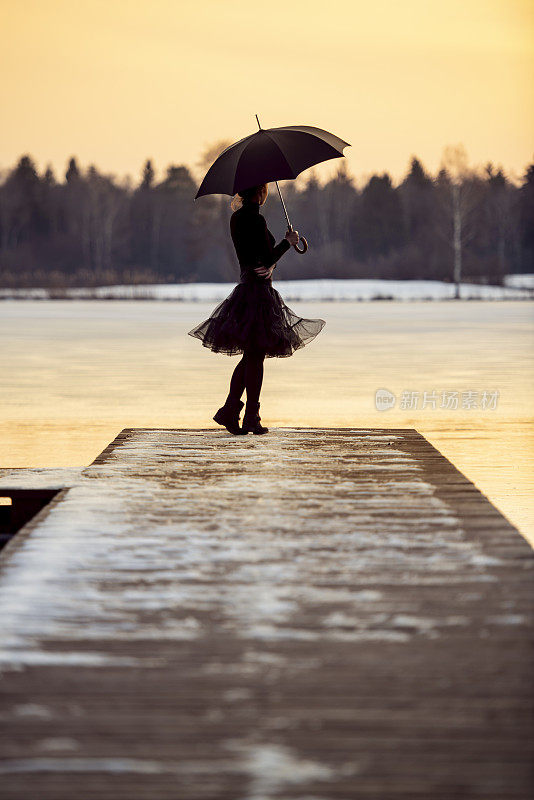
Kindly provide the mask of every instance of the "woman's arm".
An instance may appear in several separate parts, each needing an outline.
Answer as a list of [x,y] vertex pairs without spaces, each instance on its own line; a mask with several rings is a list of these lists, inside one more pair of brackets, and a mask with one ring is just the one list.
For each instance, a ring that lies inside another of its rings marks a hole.
[[291,245],[289,241],[285,238],[277,244],[273,246],[268,230],[266,220],[260,213],[255,219],[255,227],[254,234],[256,249],[261,266],[269,268],[275,264],[280,258],[285,253],[290,249]]

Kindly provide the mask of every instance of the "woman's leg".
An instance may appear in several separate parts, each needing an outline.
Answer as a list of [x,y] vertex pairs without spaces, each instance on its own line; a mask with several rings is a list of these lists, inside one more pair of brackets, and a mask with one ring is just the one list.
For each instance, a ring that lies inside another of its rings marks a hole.
[[245,371],[245,384],[247,395],[247,408],[254,410],[259,400],[262,385],[264,369],[264,364],[265,352],[252,350],[246,352]]
[[234,369],[230,383],[230,387],[226,403],[227,404],[237,403],[240,399],[245,389],[245,379],[246,357],[245,353]]

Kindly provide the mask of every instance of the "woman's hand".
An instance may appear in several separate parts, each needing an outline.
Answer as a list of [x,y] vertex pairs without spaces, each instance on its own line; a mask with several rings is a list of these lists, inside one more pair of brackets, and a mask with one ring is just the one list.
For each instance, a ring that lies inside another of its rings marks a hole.
[[298,231],[292,231],[288,230],[285,235],[285,239],[287,239],[293,247],[299,243],[299,235]]
[[272,266],[268,268],[263,266],[255,268],[255,271],[260,277],[269,278],[271,277],[275,265]]

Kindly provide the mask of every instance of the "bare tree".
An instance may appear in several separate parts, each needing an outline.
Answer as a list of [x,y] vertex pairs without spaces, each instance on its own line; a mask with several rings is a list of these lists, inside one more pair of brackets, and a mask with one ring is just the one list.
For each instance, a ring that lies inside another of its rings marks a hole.
[[98,172],[92,165],[87,172],[87,184],[88,188],[85,219],[87,226],[87,235],[88,253],[91,266],[97,273],[112,266],[112,254],[117,218],[125,204],[127,196],[126,190],[127,186],[116,185],[113,175],[103,175]]
[[220,139],[206,146],[202,152],[195,166],[196,166],[201,174],[201,178],[202,178],[211,165],[225,149],[233,143],[227,139]]
[[[196,225],[201,243],[198,248],[200,253],[206,245],[203,228],[212,213],[218,217],[220,225],[222,250],[226,256],[225,272],[228,278],[232,278],[234,274],[236,261],[234,250],[228,234],[231,211],[228,198],[224,195],[220,196],[206,196],[196,202],[199,206],[195,220]],[[215,142],[206,146],[196,164],[201,174],[201,180],[212,164],[226,148],[233,143],[227,139],[220,139]]]
[[460,287],[462,278],[463,252],[464,247],[469,240],[473,238],[474,231],[471,225],[472,214],[478,202],[477,191],[478,180],[475,171],[469,168],[467,154],[463,144],[448,146],[444,149],[440,170],[436,182],[438,204],[442,212],[441,218],[438,218],[438,231],[448,242],[453,252],[453,280],[455,284],[455,299],[460,299]]

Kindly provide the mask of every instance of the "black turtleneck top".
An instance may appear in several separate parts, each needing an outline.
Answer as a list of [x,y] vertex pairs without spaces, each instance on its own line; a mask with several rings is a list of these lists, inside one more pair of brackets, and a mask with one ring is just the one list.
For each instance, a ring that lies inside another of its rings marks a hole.
[[230,222],[231,237],[234,244],[241,271],[241,280],[272,280],[262,277],[253,271],[258,266],[271,267],[286,252],[290,249],[291,245],[285,237],[280,243],[275,245],[275,238],[268,229],[266,221],[260,211],[260,203],[248,200],[243,202],[242,206],[231,215]]

